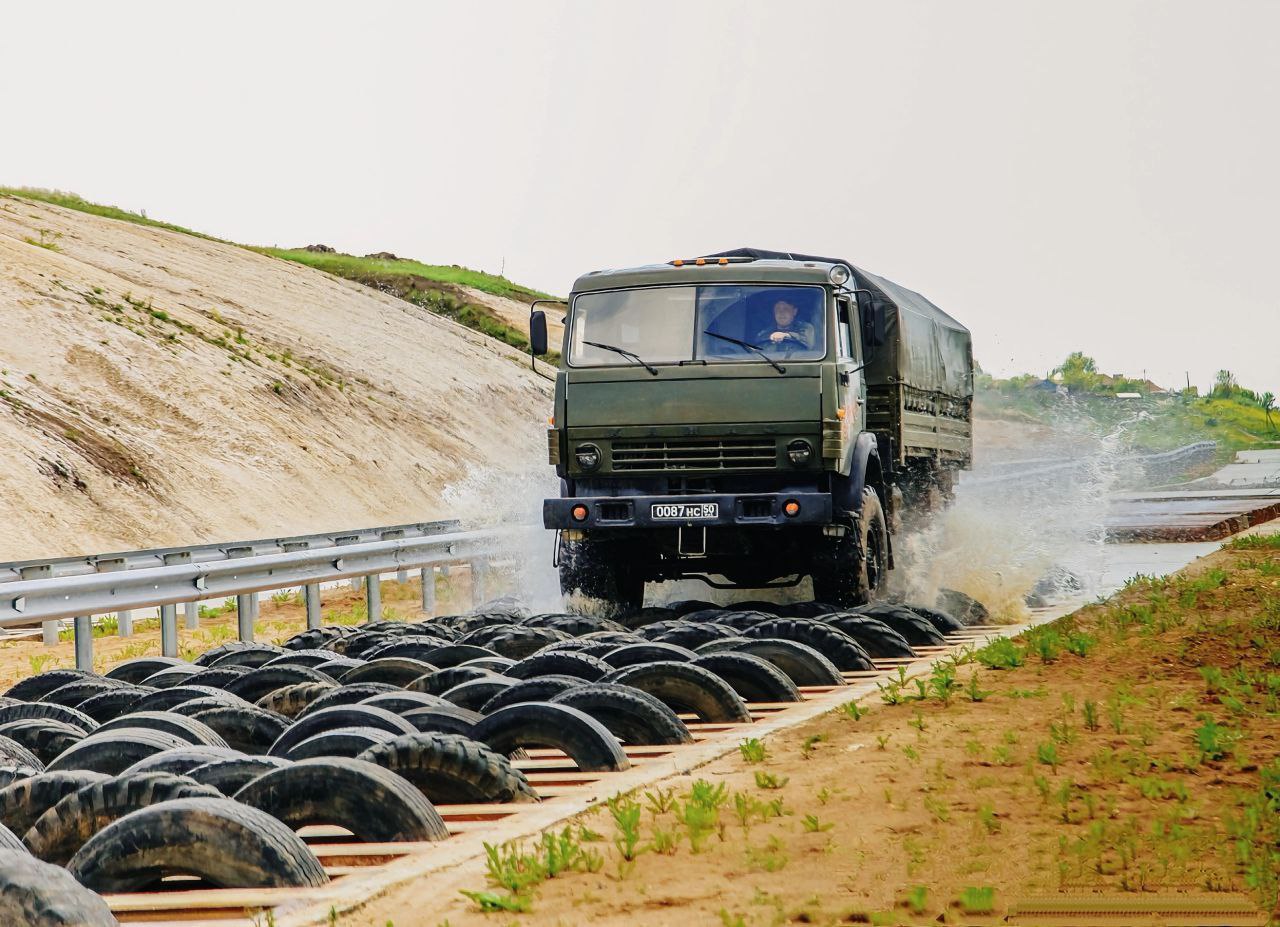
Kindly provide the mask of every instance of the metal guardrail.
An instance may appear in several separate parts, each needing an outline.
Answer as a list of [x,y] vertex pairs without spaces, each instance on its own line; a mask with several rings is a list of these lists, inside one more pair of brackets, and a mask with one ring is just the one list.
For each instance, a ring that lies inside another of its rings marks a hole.
[[[423,609],[432,613],[435,605],[435,569],[453,564],[470,565],[473,601],[478,604],[484,597],[484,578],[498,541],[512,534],[512,529],[457,530],[456,523],[445,522],[335,535],[323,535],[229,545],[219,545],[37,562],[43,569],[32,576],[0,583],[0,628],[42,623],[47,644],[58,619],[73,618],[77,667],[92,668],[92,616],[113,613],[120,617],[140,608],[159,607],[162,655],[178,656],[177,605],[185,602],[188,628],[198,627],[200,601],[235,596],[239,640],[252,641],[259,592],[298,587],[303,588],[308,628],[321,626],[320,584],[345,580],[363,580],[368,616],[381,616],[381,574],[395,572],[404,577],[411,568],[421,571]],[[417,529],[418,536],[357,541],[361,534],[406,532]],[[83,570],[85,563],[100,567],[91,573]],[[269,552],[253,553],[254,546],[269,548]],[[121,634],[132,633],[120,621]]]

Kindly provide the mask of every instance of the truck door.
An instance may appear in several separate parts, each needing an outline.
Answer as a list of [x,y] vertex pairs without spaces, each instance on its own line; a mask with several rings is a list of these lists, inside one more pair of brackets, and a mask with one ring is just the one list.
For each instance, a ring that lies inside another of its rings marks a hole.
[[854,312],[850,300],[839,297],[836,302],[837,307],[835,333],[836,337],[836,361],[838,400],[843,411],[842,434],[845,446],[851,448],[853,440],[862,429],[860,418],[861,405],[863,401],[864,380],[858,368],[859,364],[855,353],[853,331]]

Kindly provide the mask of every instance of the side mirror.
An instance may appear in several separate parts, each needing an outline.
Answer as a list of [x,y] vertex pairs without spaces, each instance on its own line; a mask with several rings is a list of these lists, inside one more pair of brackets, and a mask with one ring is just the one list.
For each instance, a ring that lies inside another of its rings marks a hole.
[[871,347],[876,347],[884,344],[886,339],[886,316],[884,304],[875,299],[870,291],[864,290],[858,290],[856,295],[863,332],[864,344]]
[[544,356],[548,350],[548,332],[546,316],[542,310],[533,310],[530,314],[529,331],[530,351],[533,356]]

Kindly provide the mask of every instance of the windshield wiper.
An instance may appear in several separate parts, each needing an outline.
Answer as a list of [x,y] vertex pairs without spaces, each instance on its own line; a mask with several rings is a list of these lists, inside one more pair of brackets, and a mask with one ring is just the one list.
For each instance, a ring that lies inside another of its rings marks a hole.
[[658,375],[659,370],[645,361],[638,355],[626,349],[611,345],[587,340],[584,339],[581,343],[616,353],[626,358],[633,360],[638,364],[642,366],[652,375]]
[[781,374],[786,374],[786,368],[779,364],[773,359],[768,356],[760,347],[750,343],[708,330],[704,330],[703,334],[746,348],[756,353],[774,368],[778,372]]

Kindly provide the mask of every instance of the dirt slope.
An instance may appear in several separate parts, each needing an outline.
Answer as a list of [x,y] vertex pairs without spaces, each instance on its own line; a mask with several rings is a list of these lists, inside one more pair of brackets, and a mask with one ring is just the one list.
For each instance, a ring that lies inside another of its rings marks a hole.
[[549,384],[531,373],[516,351],[397,299],[237,247],[5,196],[0,201],[0,518],[0,559],[273,534],[442,517],[441,490],[475,462],[517,470],[544,459],[543,423],[550,406]]

